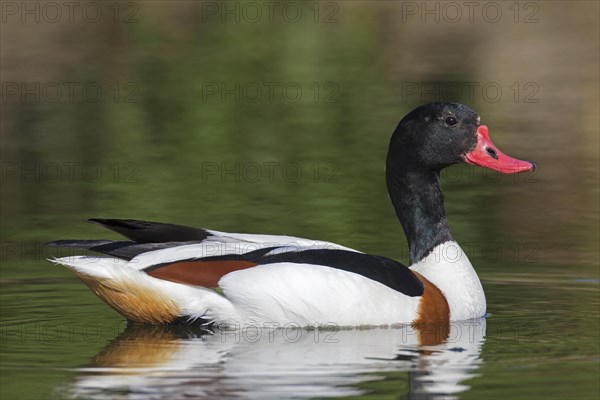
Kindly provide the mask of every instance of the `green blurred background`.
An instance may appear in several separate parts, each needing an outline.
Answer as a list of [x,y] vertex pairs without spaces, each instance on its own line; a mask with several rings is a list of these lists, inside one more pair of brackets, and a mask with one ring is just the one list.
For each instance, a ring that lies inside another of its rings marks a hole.
[[[406,241],[387,197],[383,172],[388,140],[399,119],[418,104],[434,101],[458,101],[477,109],[497,145],[509,155],[537,162],[539,169],[533,174],[502,176],[461,165],[444,172],[443,181],[451,229],[478,270],[488,297],[490,324],[536,323],[535,336],[522,343],[488,340],[481,355],[485,363],[463,398],[594,398],[598,397],[599,275],[599,3],[588,1],[478,2],[471,15],[458,2],[459,18],[449,2],[349,1],[327,2],[240,2],[144,1],[80,3],[70,18],[67,8],[59,5],[60,17],[44,2],[3,2],[1,49],[2,99],[1,122],[1,236],[2,398],[46,398],[118,332],[121,318],[98,300],[67,271],[47,263],[45,258],[66,253],[41,247],[40,243],[61,238],[115,238],[80,220],[91,217],[135,218],[185,224],[226,231],[284,234],[327,240],[407,262]],[[93,322],[105,328],[94,340],[75,334],[72,340],[38,340],[40,324],[84,324]]]

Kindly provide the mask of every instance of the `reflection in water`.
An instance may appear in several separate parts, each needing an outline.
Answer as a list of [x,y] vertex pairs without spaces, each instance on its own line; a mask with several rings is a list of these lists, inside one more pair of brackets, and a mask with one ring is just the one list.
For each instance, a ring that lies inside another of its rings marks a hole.
[[[454,398],[454,395],[468,389],[464,382],[475,376],[474,372],[481,362],[480,355],[485,336],[486,320],[482,319],[451,323],[450,327],[424,327],[416,328],[329,330],[279,329],[251,326],[233,331],[204,331],[188,327],[154,327],[129,325],[122,334],[93,359],[90,367],[80,369],[77,376],[67,389],[69,395],[74,397],[100,399],[117,398],[138,399],[161,398],[279,398],[286,397],[303,398],[359,395],[367,391],[356,385],[384,378],[397,384],[399,395],[406,393],[410,399]],[[393,372],[407,372],[403,374],[390,376]]]

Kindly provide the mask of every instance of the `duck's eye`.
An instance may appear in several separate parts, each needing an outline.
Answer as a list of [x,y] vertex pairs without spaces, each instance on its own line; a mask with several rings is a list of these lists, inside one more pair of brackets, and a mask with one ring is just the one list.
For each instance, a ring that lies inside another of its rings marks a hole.
[[446,125],[451,126],[453,126],[457,124],[457,120],[456,118],[452,116],[448,116],[445,120]]

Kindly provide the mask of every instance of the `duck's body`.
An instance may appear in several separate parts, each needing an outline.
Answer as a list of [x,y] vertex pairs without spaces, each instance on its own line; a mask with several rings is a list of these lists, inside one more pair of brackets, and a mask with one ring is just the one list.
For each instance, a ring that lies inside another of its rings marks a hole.
[[[322,326],[334,324],[341,326],[375,326],[417,322],[441,322],[466,319],[484,314],[486,305],[483,291],[476,274],[469,261],[456,242],[450,241],[438,246],[425,258],[408,269],[393,260],[365,254],[330,243],[283,236],[249,235],[206,231],[211,234],[202,242],[184,245],[177,243],[172,247],[141,253],[130,260],[110,257],[86,256],[61,258],[56,261],[71,268],[97,295],[130,320],[149,323],[170,323],[181,318],[200,319],[222,325],[258,323],[299,326]],[[159,230],[162,224],[137,221],[103,220],[103,224],[140,225]],[[96,242],[72,241],[72,245],[98,250]],[[211,289],[221,287],[223,295]],[[141,240],[144,235],[141,231],[136,239]]]
[[366,254],[332,243],[285,236],[234,234],[174,225],[131,220],[98,219],[92,220],[126,236],[130,241],[57,241],[53,245],[83,248],[102,253],[109,257],[86,256],[62,258],[55,261],[72,269],[96,294],[129,320],[148,323],[170,323],[180,319],[199,320],[224,326],[257,324],[275,327],[294,326],[376,326],[412,323],[437,323],[481,317],[486,311],[485,295],[476,273],[464,252],[453,239],[448,227],[439,180],[439,170],[462,160],[506,172],[517,172],[534,169],[534,164],[509,158],[494,148],[476,114],[465,106],[453,104],[430,104],[414,110],[401,121],[390,143],[386,173],[389,193],[409,242],[411,263],[410,268],[388,258]]

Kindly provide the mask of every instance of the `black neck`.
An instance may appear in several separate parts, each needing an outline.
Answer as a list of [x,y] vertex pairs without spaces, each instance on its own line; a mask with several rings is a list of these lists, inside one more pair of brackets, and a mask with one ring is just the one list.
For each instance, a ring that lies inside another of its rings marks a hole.
[[403,169],[402,164],[388,157],[386,172],[386,177],[389,195],[408,241],[410,253],[410,263],[414,264],[424,258],[438,245],[453,239],[448,226],[444,204],[444,197],[439,183],[439,171],[426,171]]

